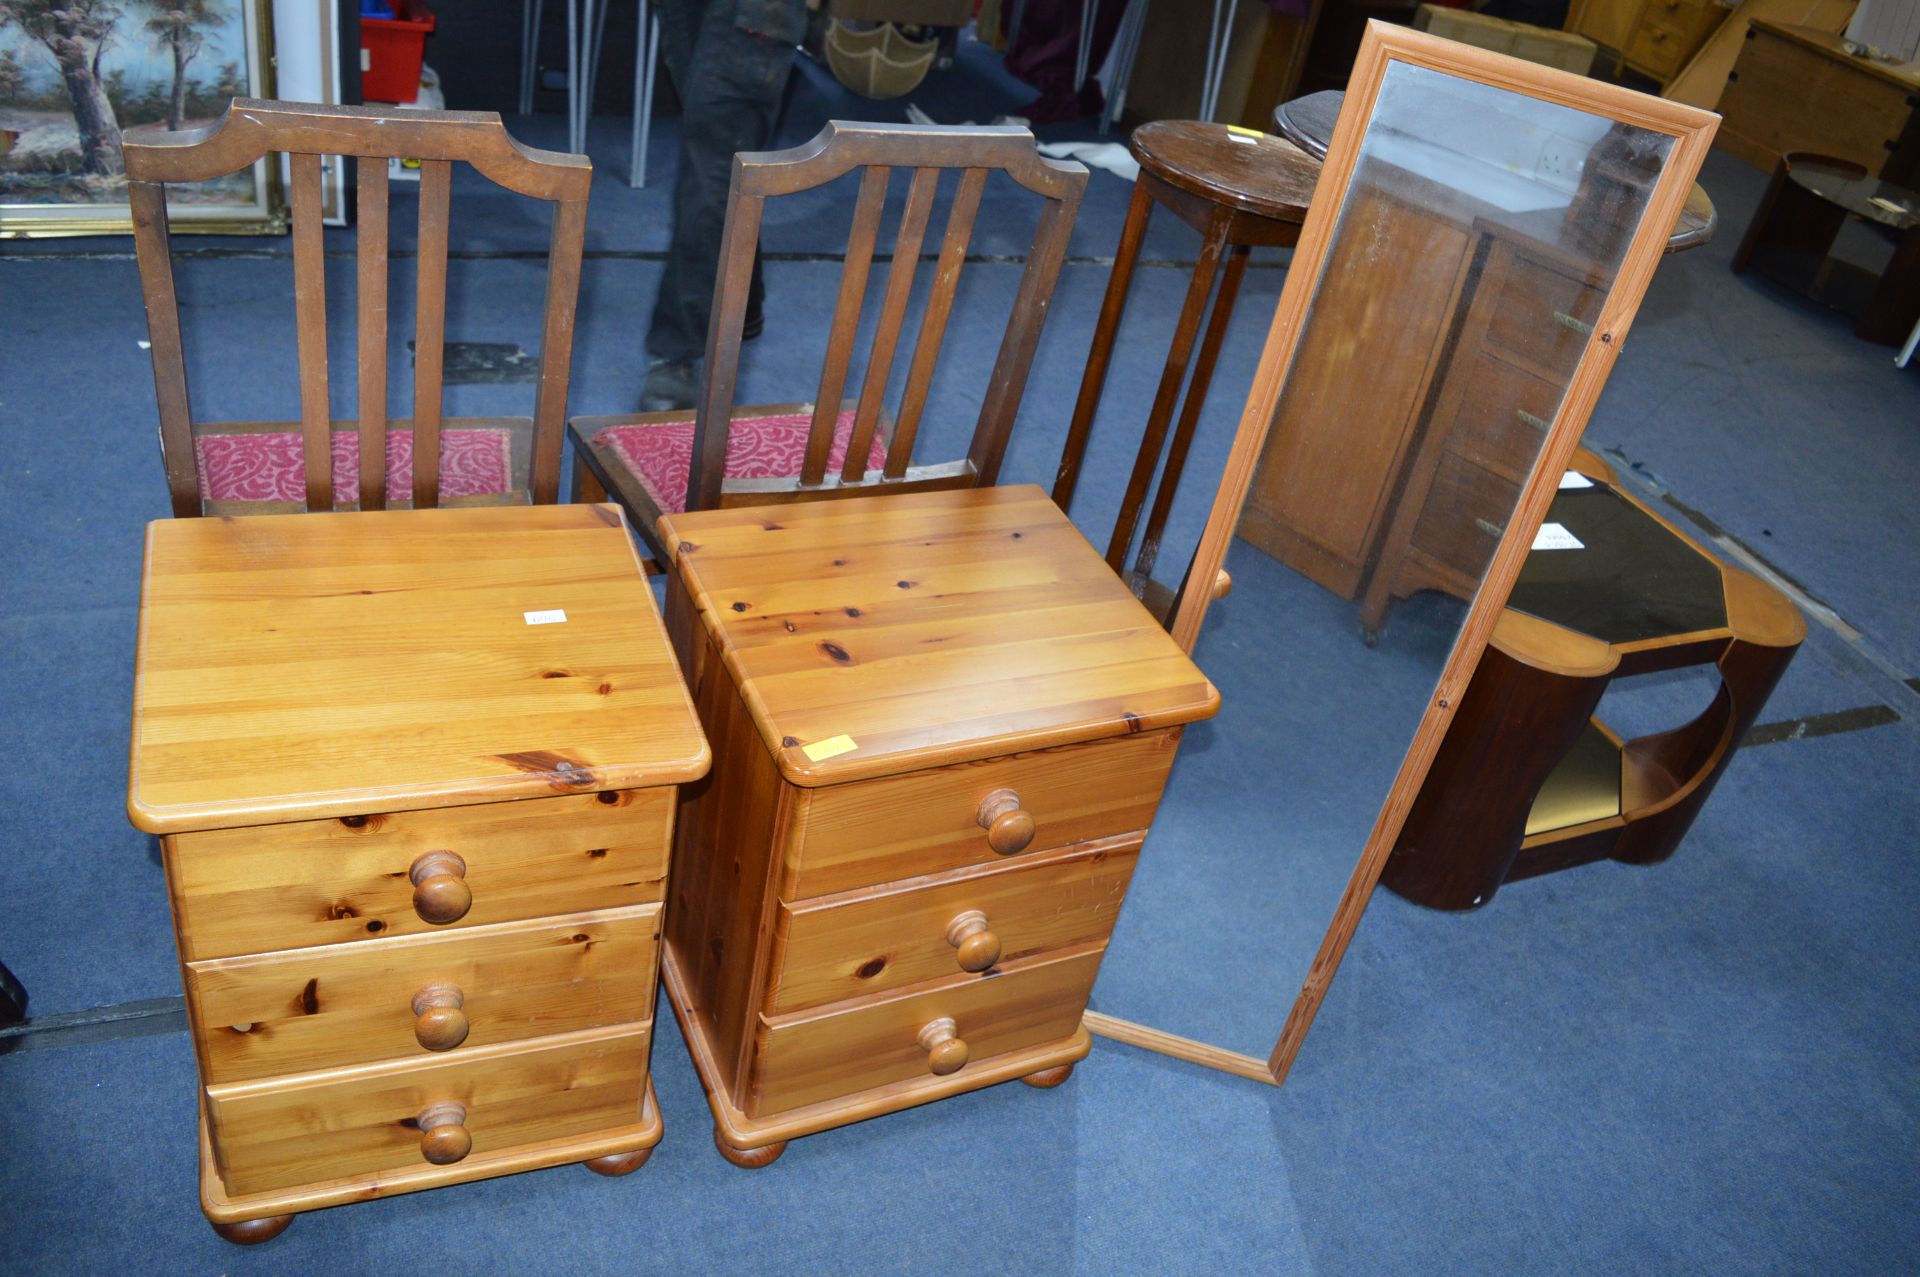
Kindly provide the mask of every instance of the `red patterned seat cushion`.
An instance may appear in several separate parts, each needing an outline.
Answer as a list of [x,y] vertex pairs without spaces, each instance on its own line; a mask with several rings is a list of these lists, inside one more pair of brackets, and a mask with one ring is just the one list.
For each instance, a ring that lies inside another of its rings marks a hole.
[[[300,433],[289,431],[268,433],[211,433],[196,438],[196,457],[202,498],[209,501],[304,501],[305,467]],[[443,498],[502,494],[512,489],[510,436],[505,429],[448,429],[441,434],[440,494]],[[390,428],[385,437],[387,486],[390,501],[411,499],[414,439],[411,430]],[[337,502],[350,502],[358,498],[358,435],[338,430],[330,435],[334,492]]]
[[[691,461],[694,421],[613,425],[596,436],[638,480],[662,513],[683,513]],[[811,419],[808,413],[735,418],[729,428],[724,477],[739,479],[798,477],[802,466]],[[828,473],[837,472],[844,462],[856,413],[847,409],[837,420],[827,465]],[[885,465],[885,447],[877,432],[869,452],[868,469],[878,469]]]

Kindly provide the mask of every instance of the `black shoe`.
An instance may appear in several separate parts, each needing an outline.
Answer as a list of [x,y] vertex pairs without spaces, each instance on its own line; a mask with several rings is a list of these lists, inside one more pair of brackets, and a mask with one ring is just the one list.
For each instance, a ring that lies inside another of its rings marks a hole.
[[744,319],[741,338],[743,342],[756,339],[763,333],[765,324],[763,310],[757,308],[749,310]]
[[693,362],[678,362],[667,360],[656,360],[651,362],[640,396],[639,411],[649,413],[693,409],[697,394],[697,365]]

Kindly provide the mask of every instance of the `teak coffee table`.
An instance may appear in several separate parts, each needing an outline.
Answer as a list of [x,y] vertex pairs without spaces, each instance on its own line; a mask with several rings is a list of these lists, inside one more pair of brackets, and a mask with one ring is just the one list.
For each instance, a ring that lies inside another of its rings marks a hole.
[[[1383,872],[1381,883],[1410,900],[1439,909],[1484,906],[1503,883],[1605,859],[1648,865],[1672,856],[1805,636],[1805,621],[1787,598],[1760,578],[1715,560],[1617,484],[1612,469],[1582,449],[1573,464],[1593,485],[1559,492],[1547,516],[1583,544],[1581,549],[1537,549],[1529,556]],[[1700,665],[1715,665],[1722,684],[1713,702],[1690,724],[1625,742],[1592,714],[1613,678]]]
[[295,1212],[578,1160],[610,1176],[638,1168],[662,1133],[648,1070],[658,937],[677,786],[703,776],[710,758],[618,508],[576,505],[166,520],[148,526],[135,683],[128,809],[134,825],[161,838],[199,1073],[203,1209],[224,1238],[245,1243],[277,1236]]
[[1216,712],[1216,691],[1040,488],[1015,486],[714,510],[661,518],[661,539],[673,557],[667,621],[716,755],[711,777],[685,791],[662,964],[667,990],[713,1108],[719,1151],[741,1167],[769,1164],[792,1138],[1015,1078],[1056,1086],[1090,1047],[1081,1015],[1185,724]]

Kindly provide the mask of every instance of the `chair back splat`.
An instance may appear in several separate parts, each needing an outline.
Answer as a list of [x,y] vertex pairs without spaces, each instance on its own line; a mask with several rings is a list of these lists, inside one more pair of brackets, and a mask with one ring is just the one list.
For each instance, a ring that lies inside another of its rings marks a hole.
[[[452,170],[461,161],[515,194],[554,204],[534,417],[475,421],[494,429],[506,492],[456,495],[551,503],[556,497],[591,165],[585,157],[523,148],[491,112],[422,112],[235,99],[221,120],[203,129],[129,136],[125,145],[128,188],[155,375],[163,459],[175,516],[230,510],[334,509],[337,502],[368,510],[409,499],[416,508],[440,505],[443,440],[443,414],[444,350]],[[191,413],[170,248],[165,186],[226,177],[275,152],[288,155],[300,393],[299,450],[305,478],[296,502],[277,501],[268,489],[235,495],[205,490],[212,465],[203,447],[208,437],[264,439],[273,426],[196,426]],[[352,156],[357,164],[357,425],[339,430],[331,419],[322,216],[321,156]],[[398,156],[421,160],[412,420],[387,420],[389,201],[387,160]],[[411,489],[403,494],[388,491],[391,432],[411,442]],[[357,485],[336,494],[336,462],[357,461]],[[336,457],[335,435],[350,437],[349,458]],[[512,437],[517,427],[531,439],[521,448]],[[515,480],[525,456],[524,486]]]
[[[574,425],[577,495],[596,496],[595,487],[621,500],[656,554],[654,522],[665,511],[992,484],[997,478],[1087,178],[1083,165],[1045,159],[1026,128],[1002,126],[905,126],[833,121],[802,147],[735,156],[706,348],[704,384],[693,412],[579,419]],[[820,378],[811,403],[744,409],[736,403],[741,348],[754,261],[767,200],[823,187],[857,169],[861,172]],[[1039,199],[1038,221],[965,457],[927,466],[912,460],[940,352],[989,174],[997,170]],[[958,170],[896,411],[889,417],[884,402],[902,339],[940,185],[947,170]],[[856,343],[880,237],[882,215],[895,167],[911,171],[863,366],[855,369]],[[761,432],[749,442],[732,437],[742,429]]]

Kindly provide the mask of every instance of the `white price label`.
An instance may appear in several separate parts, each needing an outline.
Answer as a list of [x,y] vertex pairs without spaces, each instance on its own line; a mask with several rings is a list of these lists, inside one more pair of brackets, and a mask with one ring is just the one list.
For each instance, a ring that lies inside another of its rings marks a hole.
[[1534,539],[1531,548],[1536,551],[1543,550],[1574,550],[1583,549],[1584,545],[1562,524],[1550,522],[1542,525]]
[[530,611],[523,613],[526,625],[540,625],[566,623],[567,617],[564,610],[559,609]]

